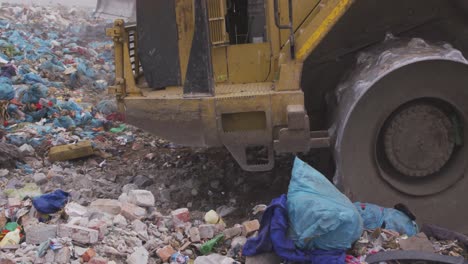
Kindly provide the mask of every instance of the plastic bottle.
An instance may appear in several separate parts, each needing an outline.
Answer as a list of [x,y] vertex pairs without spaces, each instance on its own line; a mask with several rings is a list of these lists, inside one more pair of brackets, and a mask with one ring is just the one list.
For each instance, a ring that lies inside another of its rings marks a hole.
[[200,248],[200,252],[204,255],[206,255],[210,253],[219,241],[220,241],[224,238],[224,234],[221,234],[203,244]]
[[19,244],[20,240],[20,229],[18,228],[6,234],[4,238],[1,240],[0,244],[0,248],[2,247],[15,245]]

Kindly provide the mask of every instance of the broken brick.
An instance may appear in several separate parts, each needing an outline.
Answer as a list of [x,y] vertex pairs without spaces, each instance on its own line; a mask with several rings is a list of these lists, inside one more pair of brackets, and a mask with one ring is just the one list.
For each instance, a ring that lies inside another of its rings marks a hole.
[[162,262],[167,262],[172,255],[177,252],[173,249],[173,247],[169,245],[167,246],[166,246],[157,250],[157,255],[164,261]]
[[96,253],[94,249],[90,248],[89,247],[81,257],[84,262],[89,262],[92,258],[96,256]]
[[260,224],[258,220],[251,220],[253,221],[248,221],[243,223],[243,227],[246,235],[249,235],[259,230],[260,226]]
[[190,214],[189,209],[185,208],[181,208],[171,212],[172,218],[174,225],[179,226],[183,225],[188,222],[190,221]]
[[121,216],[122,214],[127,220],[132,221],[139,219],[141,219],[146,216],[146,209],[130,203],[123,203],[122,206]]

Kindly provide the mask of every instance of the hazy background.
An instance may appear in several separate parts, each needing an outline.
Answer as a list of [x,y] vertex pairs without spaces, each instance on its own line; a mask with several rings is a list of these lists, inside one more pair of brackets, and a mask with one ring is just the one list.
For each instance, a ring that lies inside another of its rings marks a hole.
[[95,7],[96,3],[97,0],[0,0],[0,3],[6,2],[13,3],[35,4],[47,5],[50,4],[61,4],[71,6],[80,6],[91,7]]

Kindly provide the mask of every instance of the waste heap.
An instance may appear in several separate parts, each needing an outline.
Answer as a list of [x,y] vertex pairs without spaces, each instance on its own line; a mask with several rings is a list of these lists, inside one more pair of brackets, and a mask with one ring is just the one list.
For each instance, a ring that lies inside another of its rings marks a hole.
[[104,30],[109,21],[93,19],[90,11],[60,7],[40,7],[3,4],[0,8],[0,126],[2,141],[20,147],[27,152],[40,147],[45,152],[52,146],[75,142],[86,139],[92,139],[109,126],[109,120],[119,120],[113,100],[99,102],[104,96],[104,91],[114,78],[113,54],[112,43],[105,35]]

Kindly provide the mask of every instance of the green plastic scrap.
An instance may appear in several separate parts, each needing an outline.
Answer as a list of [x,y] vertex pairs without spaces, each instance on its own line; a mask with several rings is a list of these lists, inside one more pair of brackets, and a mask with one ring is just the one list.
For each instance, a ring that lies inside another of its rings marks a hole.
[[127,126],[122,124],[118,127],[110,129],[110,132],[115,133],[121,133],[126,130],[127,127],[125,127]]
[[200,248],[200,252],[204,255],[206,255],[213,251],[214,245],[215,247],[217,243],[224,239],[224,234],[221,234],[203,244]]
[[4,228],[5,230],[12,231],[16,230],[19,225],[18,223],[14,222],[10,222],[6,224]]

